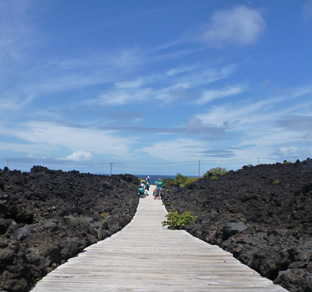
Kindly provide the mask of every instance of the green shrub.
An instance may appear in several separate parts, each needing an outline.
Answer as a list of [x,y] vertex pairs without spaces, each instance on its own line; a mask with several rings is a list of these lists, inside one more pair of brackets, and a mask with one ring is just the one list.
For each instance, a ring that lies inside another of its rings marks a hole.
[[192,216],[190,211],[179,213],[178,211],[172,210],[166,216],[167,220],[162,222],[162,226],[168,226],[168,228],[172,230],[177,229],[185,229],[186,226],[192,222],[196,220],[197,216]]
[[103,212],[99,215],[104,219],[110,215],[110,214],[106,212]]
[[280,182],[280,180],[276,180],[271,184],[276,185],[274,184],[279,184]]
[[33,284],[36,285],[38,282],[39,284],[39,281],[43,278],[34,278],[32,277]]
[[211,176],[211,178],[214,176],[218,176],[226,174],[228,172],[226,168],[220,167],[214,167],[216,168],[212,168],[205,173],[204,176],[204,177],[209,176]]
[[212,176],[209,178],[212,180],[218,180],[218,176],[214,176],[216,175]]
[[164,180],[164,185],[163,185],[166,189],[172,184],[177,184],[182,187],[183,187],[188,184],[189,184],[198,180],[198,178],[192,177],[188,177],[181,175],[183,174],[178,173],[175,179],[169,179],[171,178],[165,179]]
[[194,177],[186,177],[186,179],[183,185],[180,186],[184,186],[192,183],[198,180],[200,178]]
[[175,179],[167,178],[163,180],[163,187],[167,189],[168,187],[169,186],[175,183],[174,180]]

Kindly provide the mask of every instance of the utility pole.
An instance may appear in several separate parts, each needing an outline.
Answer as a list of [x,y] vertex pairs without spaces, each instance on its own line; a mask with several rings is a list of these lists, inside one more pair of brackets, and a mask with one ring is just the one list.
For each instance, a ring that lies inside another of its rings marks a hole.
[[9,160],[7,160],[7,168],[9,168]]
[[259,160],[260,158],[258,156],[258,166],[259,164]]
[[115,163],[109,163],[111,166],[111,175],[112,177],[112,172],[113,164]]
[[198,162],[198,176],[200,179],[200,159]]

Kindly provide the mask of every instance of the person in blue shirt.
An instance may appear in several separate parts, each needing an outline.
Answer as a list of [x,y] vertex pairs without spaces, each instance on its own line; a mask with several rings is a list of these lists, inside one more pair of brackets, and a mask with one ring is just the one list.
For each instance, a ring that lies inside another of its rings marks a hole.
[[148,192],[149,190],[150,184],[150,180],[149,176],[147,176],[146,181],[146,186]]
[[138,194],[141,198],[144,197],[144,186],[142,183],[138,189]]
[[159,178],[158,181],[155,182],[156,186],[155,192],[154,194],[154,198],[155,200],[158,196],[159,199],[161,199],[161,194],[163,187],[163,182],[161,178]]

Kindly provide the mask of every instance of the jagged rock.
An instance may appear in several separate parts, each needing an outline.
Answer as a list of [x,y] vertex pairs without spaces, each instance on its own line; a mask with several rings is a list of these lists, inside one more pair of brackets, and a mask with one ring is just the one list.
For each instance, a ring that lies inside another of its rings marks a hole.
[[[137,187],[139,182],[137,178],[131,175],[109,176],[86,174],[82,174],[77,171],[64,172],[50,170],[46,167],[34,166],[29,173],[21,173],[20,171],[0,170],[0,291],[13,292],[27,292],[34,283],[34,279],[41,278],[69,258],[76,255],[86,247],[118,231],[130,222],[135,213],[138,204]],[[102,229],[102,223],[106,219],[106,229]]]
[[249,228],[243,223],[241,222],[232,222],[230,223],[226,223],[223,228],[223,240],[227,240],[230,237],[236,234],[237,233],[243,232],[245,230]]
[[4,267],[6,264],[11,263],[12,263],[13,260],[15,255],[15,250],[13,249],[8,248],[4,249],[1,249],[0,252],[0,267]]
[[31,228],[30,227],[26,225],[26,226],[20,228],[15,231],[12,236],[12,239],[19,241],[23,240],[24,239],[28,236],[29,236],[31,232]]
[[286,164],[260,165],[252,167],[247,166],[237,171],[231,171],[214,181],[208,176],[182,188],[176,185],[170,185],[170,191],[162,197],[167,210],[175,208],[179,212],[191,211],[192,215],[198,216],[197,220],[185,228],[188,232],[212,244],[217,244],[234,255],[238,259],[292,292],[304,292],[311,291],[312,256],[312,159],[292,164]]
[[12,220],[10,219],[6,219],[0,218],[0,234],[2,234],[6,233],[7,230],[11,224]]

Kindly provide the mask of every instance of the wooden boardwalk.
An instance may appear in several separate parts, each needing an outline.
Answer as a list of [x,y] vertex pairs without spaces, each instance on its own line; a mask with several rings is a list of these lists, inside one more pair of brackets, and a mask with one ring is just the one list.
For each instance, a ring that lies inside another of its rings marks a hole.
[[213,292],[217,291],[234,292],[277,292],[288,291],[280,286],[274,284],[269,280],[260,276],[257,272],[242,264],[231,255],[216,246],[210,245],[192,236],[184,231],[173,231],[161,226],[161,222],[165,220],[166,211],[160,200],[154,200],[152,195],[140,200],[137,212],[133,220],[121,231],[108,238],[89,247],[76,257],[69,260],[42,279],[31,292],[58,292],[75,291],[100,292],[109,291],[113,292],[122,291],[147,292],[173,292],[192,291]]

